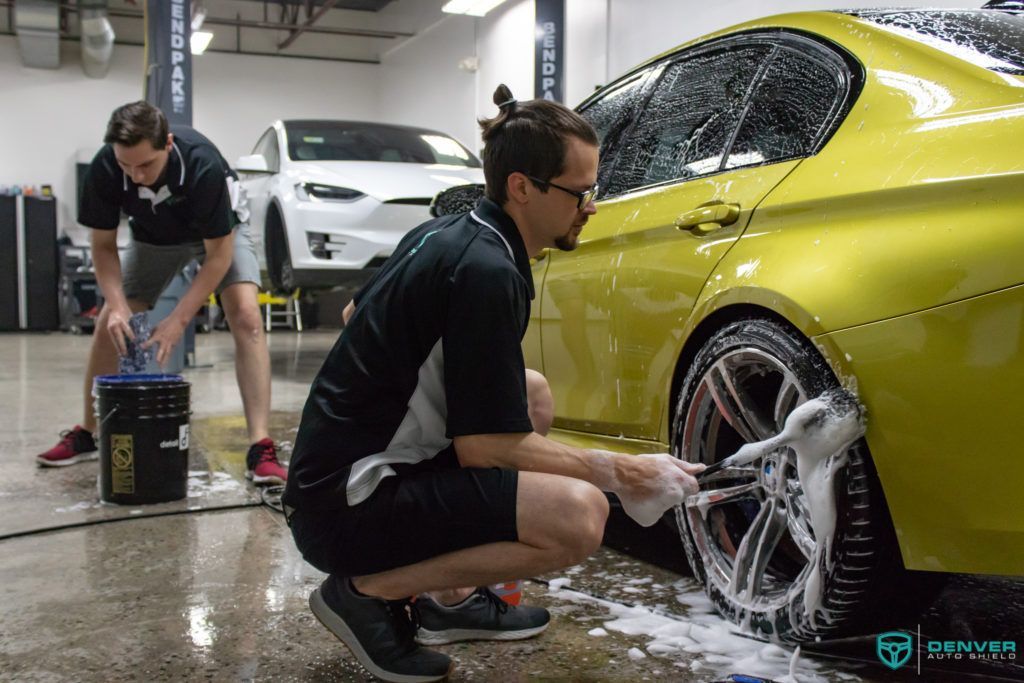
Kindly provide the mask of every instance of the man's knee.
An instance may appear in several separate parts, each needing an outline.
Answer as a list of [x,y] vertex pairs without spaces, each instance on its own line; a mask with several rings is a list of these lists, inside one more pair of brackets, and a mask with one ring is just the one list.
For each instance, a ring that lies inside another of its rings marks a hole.
[[259,341],[263,336],[263,320],[258,307],[251,307],[243,306],[236,311],[234,316],[229,316],[229,322],[232,331],[236,337],[245,339],[251,341]]
[[596,487],[584,481],[575,481],[563,500],[567,508],[561,517],[560,530],[561,544],[567,555],[566,560],[567,564],[578,564],[594,553],[600,547],[609,511],[607,497]]
[[263,320],[256,296],[256,289],[246,283],[239,283],[229,287],[222,293],[221,297],[225,312],[232,331],[236,339],[244,339],[250,341],[260,341],[263,337]]
[[529,415],[535,432],[545,436],[549,431],[553,421],[554,407],[553,399],[548,382],[542,374],[534,370],[526,369],[526,383]]

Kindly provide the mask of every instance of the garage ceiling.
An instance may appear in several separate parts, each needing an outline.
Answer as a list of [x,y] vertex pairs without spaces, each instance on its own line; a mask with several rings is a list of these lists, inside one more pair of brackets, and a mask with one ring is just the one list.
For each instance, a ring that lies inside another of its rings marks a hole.
[[[245,55],[278,57],[282,56],[350,62],[379,63],[381,56],[447,16],[439,10],[446,0],[191,0],[193,11],[205,10],[206,16],[201,29],[215,34],[207,52],[227,52]],[[110,22],[116,34],[116,44],[142,45],[145,39],[143,16],[144,0],[110,0],[106,3]],[[60,34],[63,40],[79,40],[78,0],[51,0],[61,8]],[[13,34],[13,6],[17,0],[0,0],[0,32]]]
[[[335,3],[330,3],[339,9],[347,9],[363,11],[379,11],[393,0],[339,0]],[[276,4],[295,5],[310,5],[316,7],[328,4],[330,0],[281,0]],[[251,0],[249,1],[262,3],[266,0]]]

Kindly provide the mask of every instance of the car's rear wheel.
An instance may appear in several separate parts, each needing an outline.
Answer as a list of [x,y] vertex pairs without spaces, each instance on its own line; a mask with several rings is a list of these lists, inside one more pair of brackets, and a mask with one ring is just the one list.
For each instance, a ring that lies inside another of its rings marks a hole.
[[[837,518],[831,542],[819,554],[806,498],[797,473],[795,453],[786,446],[745,467],[722,470],[703,481],[700,492],[677,509],[677,519],[691,567],[721,614],[759,636],[793,643],[847,634],[878,626],[895,627],[900,616],[886,609],[890,624],[877,624],[872,608],[905,581],[885,502],[863,438],[848,448],[846,463],[833,478]],[[835,375],[810,343],[787,325],[768,319],[751,319],[728,325],[712,335],[696,355],[683,382],[673,422],[673,454],[691,462],[715,463],[737,451],[744,443],[764,440],[779,433],[789,413],[797,406],[839,385]],[[816,563],[820,570],[820,588],[813,568]]]
[[277,208],[272,206],[267,212],[266,225],[266,259],[268,267],[268,276],[275,291],[289,293],[295,290],[295,278],[283,220]]

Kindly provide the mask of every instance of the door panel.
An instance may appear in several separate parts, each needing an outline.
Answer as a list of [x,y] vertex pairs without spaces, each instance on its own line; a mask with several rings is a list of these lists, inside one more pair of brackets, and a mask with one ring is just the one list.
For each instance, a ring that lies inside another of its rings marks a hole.
[[[682,340],[683,328],[696,299],[715,266],[746,227],[755,206],[800,162],[790,161],[767,166],[740,169],[672,185],[656,187],[600,202],[598,212],[587,224],[576,252],[551,252],[541,291],[541,333],[544,369],[555,398],[555,425],[559,428],[655,440],[666,408],[667,393]],[[732,224],[690,230],[675,227],[680,215],[712,203],[739,205],[739,215]]]

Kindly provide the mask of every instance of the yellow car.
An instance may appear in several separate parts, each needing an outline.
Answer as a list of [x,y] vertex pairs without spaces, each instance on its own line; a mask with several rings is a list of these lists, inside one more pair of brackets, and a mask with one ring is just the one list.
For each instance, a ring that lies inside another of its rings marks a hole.
[[[791,453],[783,449],[742,470],[723,470],[677,510],[683,545],[693,569],[722,613],[761,636],[796,642],[897,625],[892,603],[927,593],[929,571],[1024,575],[1024,416],[1024,27],[1023,13],[988,9],[795,13],[749,22],[681,46],[638,67],[588,99],[577,110],[594,125],[602,139],[598,207],[574,252],[549,251],[533,265],[538,293],[524,347],[528,366],[544,370],[557,403],[555,438],[578,445],[638,453],[668,450],[689,461],[717,463],[744,444],[776,435],[794,407],[837,385],[855,392],[867,410],[867,435],[851,447],[835,484],[838,518],[831,538],[816,538]],[[822,586],[808,586],[820,542]],[[785,486],[766,485],[781,475]]]

